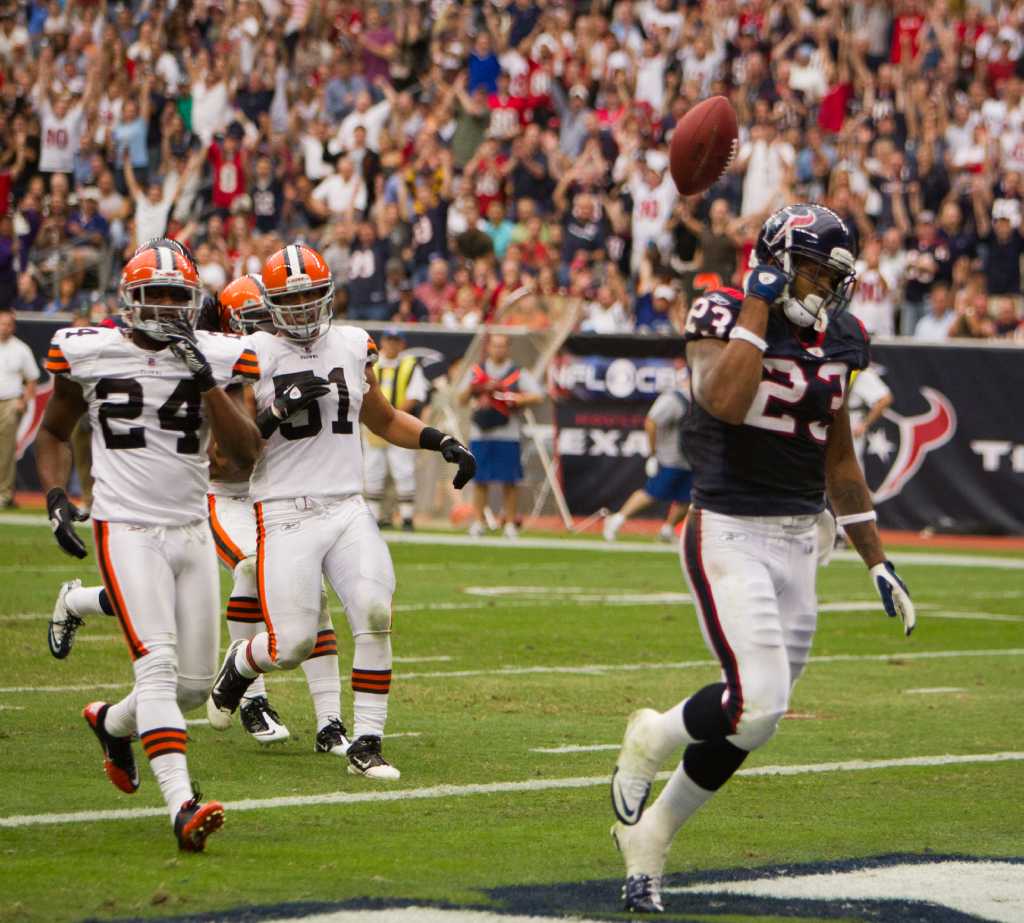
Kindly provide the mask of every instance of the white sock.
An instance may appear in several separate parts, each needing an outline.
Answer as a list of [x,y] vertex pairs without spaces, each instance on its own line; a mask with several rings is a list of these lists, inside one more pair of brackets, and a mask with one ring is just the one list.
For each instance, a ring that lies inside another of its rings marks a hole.
[[152,759],[150,765],[169,810],[172,825],[182,805],[193,797],[193,793],[185,755],[177,753],[161,755]]
[[387,715],[388,701],[391,678],[392,656],[390,634],[361,634],[354,638],[354,648],[352,676],[354,723],[353,732],[355,738],[366,735],[383,736]]
[[[247,623],[228,619],[227,621],[229,637],[232,643],[237,640],[249,641],[263,630],[263,623]],[[258,673],[253,682],[242,696],[242,702],[258,697],[265,697],[267,693],[263,673]]]
[[234,659],[235,667],[243,677],[254,679],[262,673],[277,669],[277,663],[271,659],[269,652],[269,635],[265,632],[260,632],[257,636],[241,647],[236,651]]
[[104,729],[110,734],[117,737],[129,737],[137,732],[136,709],[136,693],[134,689],[125,698],[109,707],[106,713],[104,721]]
[[94,586],[90,587],[79,587],[69,590],[65,597],[65,605],[72,614],[82,617],[90,615],[111,614],[105,611],[100,600],[101,594],[105,593],[104,586]]
[[665,843],[669,843],[678,831],[691,816],[712,797],[714,793],[697,785],[685,772],[682,763],[680,763],[653,804],[644,813],[638,826],[643,825],[650,834]]
[[683,720],[683,708],[687,700],[684,700],[675,706],[660,714],[657,720],[657,725],[666,756],[676,749],[695,742],[687,732]]
[[415,505],[414,501],[400,501],[398,505],[400,517],[404,521],[412,521],[414,514]]
[[337,653],[311,657],[302,663],[302,669],[305,674],[316,717],[318,733],[333,719],[340,719],[341,711],[341,684]]

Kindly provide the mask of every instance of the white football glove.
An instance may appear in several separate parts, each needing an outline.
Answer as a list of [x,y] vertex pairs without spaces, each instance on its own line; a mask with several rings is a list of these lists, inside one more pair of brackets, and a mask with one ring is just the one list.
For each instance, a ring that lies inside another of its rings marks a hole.
[[653,478],[657,475],[659,466],[656,456],[652,456],[648,457],[645,463],[645,473],[648,478]]
[[896,573],[895,566],[887,560],[870,568],[870,574],[874,581],[886,612],[889,617],[899,616],[903,624],[905,636],[909,636],[915,627],[916,621],[915,609],[905,583]]

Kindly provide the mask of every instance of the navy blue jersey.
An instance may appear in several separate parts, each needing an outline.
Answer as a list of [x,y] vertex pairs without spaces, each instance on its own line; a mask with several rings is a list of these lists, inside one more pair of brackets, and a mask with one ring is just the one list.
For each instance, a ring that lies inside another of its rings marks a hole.
[[[826,443],[831,423],[843,404],[852,372],[869,365],[869,341],[865,330],[853,316],[844,312],[832,317],[825,332],[799,331],[776,310],[771,311],[765,338],[768,346],[763,358],[762,382],[743,423],[735,426],[715,418],[694,400],[683,428],[683,437],[694,473],[693,503],[697,507],[730,515],[763,516],[813,514],[824,509]],[[686,342],[709,338],[726,340],[739,315],[743,294],[735,289],[718,289],[693,302],[683,336]]]

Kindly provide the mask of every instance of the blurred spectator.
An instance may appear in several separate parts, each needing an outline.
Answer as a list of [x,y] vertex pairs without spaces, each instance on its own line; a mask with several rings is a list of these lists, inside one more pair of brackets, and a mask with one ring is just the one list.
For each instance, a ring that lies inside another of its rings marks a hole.
[[16,324],[13,312],[3,307],[0,311],[0,509],[14,507],[16,435],[21,418],[34,399],[39,369],[29,346],[14,335]]
[[895,332],[895,318],[896,304],[893,295],[893,287],[880,269],[881,243],[877,238],[873,238],[865,243],[862,253],[862,259],[856,263],[857,282],[850,305],[850,312],[862,322],[866,330],[873,336],[892,336]]
[[28,271],[21,274],[18,278],[17,296],[13,301],[13,310],[20,312],[42,312],[46,308],[47,299],[41,290],[35,269],[30,267]]
[[956,314],[953,309],[950,297],[949,287],[943,283],[937,283],[931,290],[929,313],[918,320],[914,332],[914,339],[926,341],[942,341],[948,339]]
[[78,286],[73,276],[66,276],[60,279],[58,295],[44,307],[44,313],[55,313],[76,314],[88,307],[88,301],[85,295],[78,290]]
[[[299,237],[329,254],[338,279],[338,306],[355,318],[415,313],[416,296],[401,286],[405,269],[420,287],[436,258],[447,264],[447,296],[427,289],[429,317],[464,326],[501,314],[539,324],[578,307],[589,326],[676,328],[686,300],[711,285],[740,283],[758,227],[771,208],[799,201],[823,201],[847,222],[869,279],[855,309],[862,312],[877,272],[888,285],[884,310],[908,336],[931,311],[930,293],[943,282],[959,295],[979,270],[1001,329],[1011,322],[1003,295],[1019,299],[1024,158],[1024,93],[1020,4],[1009,0],[928,6],[917,0],[788,0],[776,4],[657,0],[635,3],[557,5],[511,0],[480,5],[398,4],[387,10],[364,0],[332,5],[246,0],[185,4],[13,5],[0,20],[0,215],[12,214],[0,228],[0,306],[14,302],[18,278],[33,266],[49,297],[68,264],[89,288],[115,279],[134,241],[166,232],[205,250],[209,285],[255,264],[272,249]],[[664,162],[674,126],[701,98],[726,95],[737,112],[740,131],[736,163],[706,194],[679,202]],[[963,331],[987,329],[967,295],[956,306]],[[664,284],[685,295],[660,312],[653,291]],[[510,297],[533,280],[537,302]],[[403,274],[387,274],[389,259],[402,262]]]

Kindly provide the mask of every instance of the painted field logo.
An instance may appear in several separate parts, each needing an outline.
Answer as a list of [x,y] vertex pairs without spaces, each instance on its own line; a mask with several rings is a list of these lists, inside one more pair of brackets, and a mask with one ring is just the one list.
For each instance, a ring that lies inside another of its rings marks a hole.
[[911,920],[926,923],[949,923],[981,920],[1014,923],[1024,920],[1024,862],[1020,859],[982,859],[973,857],[900,855],[860,861],[756,871],[746,876],[739,870],[709,881],[670,885],[662,890],[673,913],[696,910],[691,901],[706,902],[712,896],[719,913],[764,914],[781,917],[834,916],[841,906],[843,917],[871,920]]

